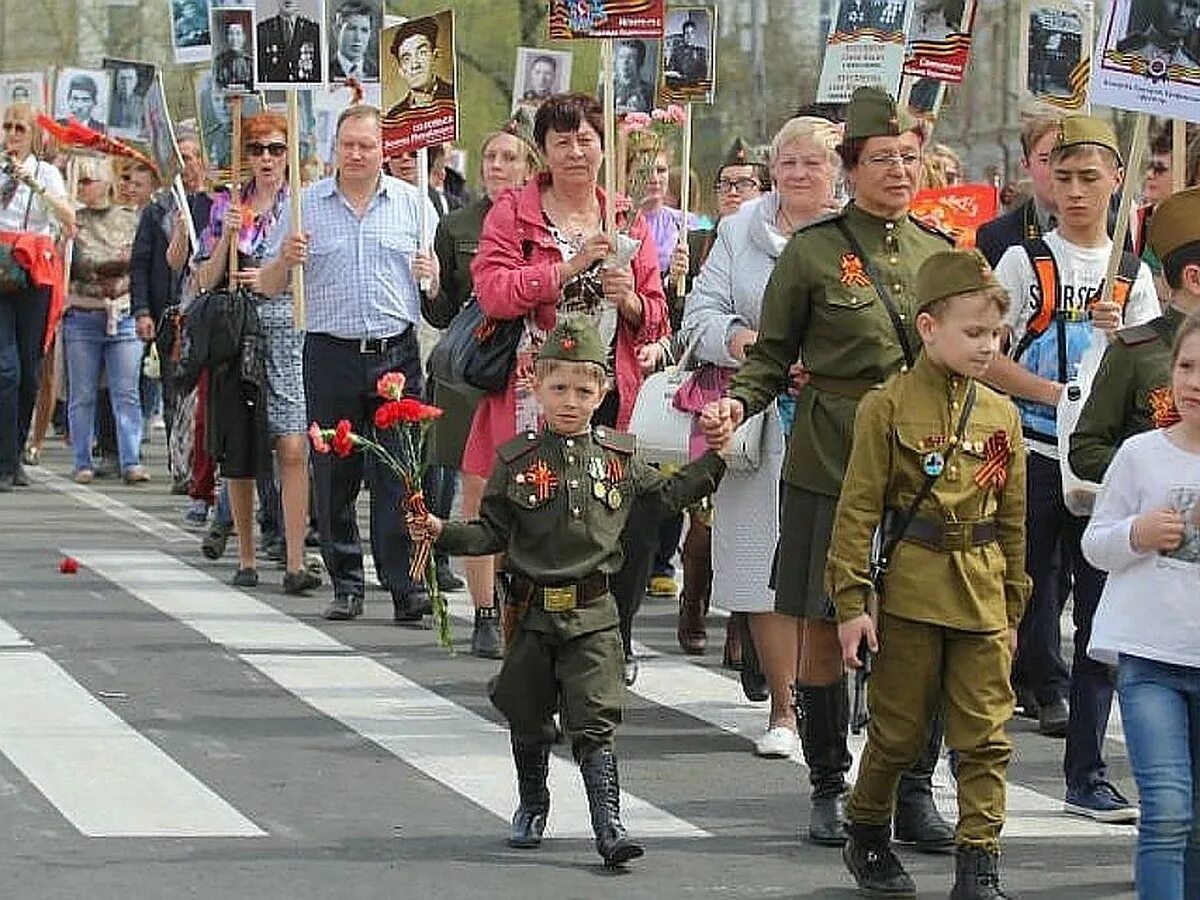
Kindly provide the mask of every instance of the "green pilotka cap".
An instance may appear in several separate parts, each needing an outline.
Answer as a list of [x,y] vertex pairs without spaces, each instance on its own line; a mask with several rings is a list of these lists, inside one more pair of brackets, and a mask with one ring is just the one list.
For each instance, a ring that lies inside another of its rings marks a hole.
[[951,250],[935,253],[923,262],[918,271],[915,291],[918,302],[918,312],[923,311],[936,302],[952,296],[1001,287],[985,257],[977,249],[965,250]]
[[751,165],[761,161],[753,156],[752,148],[739,136],[734,139],[720,167],[724,168],[730,166]]
[[607,351],[598,331],[587,319],[579,316],[568,316],[561,319],[548,335],[538,353],[538,359],[550,359],[571,362],[581,362],[594,363],[602,367],[607,367]]
[[904,109],[899,108],[895,100],[885,91],[876,87],[859,87],[854,92],[847,108],[843,140],[848,141],[883,136],[897,136],[918,127],[920,122]]
[[1176,193],[1159,203],[1155,209],[1151,220],[1148,239],[1149,245],[1155,255],[1165,262],[1171,254],[1183,246],[1200,241],[1200,187],[1194,187]]
[[1120,164],[1122,159],[1119,144],[1112,126],[1102,119],[1092,116],[1074,115],[1064,117],[1060,123],[1056,149],[1082,145],[1093,145],[1110,149],[1116,156]]

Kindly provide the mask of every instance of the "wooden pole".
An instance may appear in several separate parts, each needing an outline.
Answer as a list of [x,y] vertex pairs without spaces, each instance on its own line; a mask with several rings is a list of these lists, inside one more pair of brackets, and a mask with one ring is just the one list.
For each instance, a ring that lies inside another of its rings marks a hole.
[[[300,136],[298,101],[298,92],[290,88],[287,92],[288,146],[288,176],[290,213],[293,236],[303,234],[303,227],[301,203]],[[291,288],[293,308],[293,326],[296,331],[304,331],[306,324],[306,312],[303,265],[295,265],[291,271]]]
[[[231,180],[230,189],[233,200],[240,205],[241,199],[242,133],[242,96],[234,94],[228,97],[227,102],[229,106],[232,126],[231,145]],[[239,234],[231,235],[228,266],[228,290],[232,291],[236,289],[238,272],[238,254]]]
[[[679,230],[679,243],[686,248],[688,237],[688,227],[690,204],[690,192],[693,120],[692,115],[692,103],[688,102],[685,106],[685,118],[683,126],[680,183],[681,224]],[[678,276],[676,284],[676,297],[683,297],[686,292],[687,272]]]
[[[429,181],[428,149],[424,147],[416,151],[416,161],[418,182],[417,186],[420,196],[420,228],[419,249],[421,253],[425,254],[429,253],[431,244],[429,215],[429,194],[430,190]],[[429,279],[423,278],[420,282],[419,287],[422,292],[427,292],[431,289],[432,285]]]
[[[79,176],[76,153],[72,152],[68,156],[67,163],[68,201],[72,204],[78,203],[77,193]],[[64,264],[64,296],[69,295],[73,257],[74,239],[70,238],[66,242],[63,254]]]
[[1187,155],[1186,120],[1176,119],[1172,123],[1172,192],[1175,193],[1183,190],[1186,186]]
[[612,39],[605,39],[601,42],[600,51],[603,96],[604,100],[603,107],[604,146],[607,157],[604,169],[604,188],[606,197],[604,223],[605,232],[611,241],[616,241],[616,213],[615,209],[617,189],[616,169],[615,114],[615,94],[613,56],[614,44]]
[[194,252],[199,246],[198,239],[187,198],[186,190],[183,184],[181,175],[176,175],[173,184],[173,188],[179,211],[184,223],[189,242],[190,249]]
[[1114,233],[1112,239],[1112,247],[1106,270],[1102,298],[1106,302],[1112,302],[1114,283],[1124,249],[1126,237],[1128,233],[1132,201],[1140,185],[1139,179],[1143,168],[1143,161],[1147,147],[1149,118],[1147,113],[1137,113],[1134,125],[1134,130],[1125,170],[1125,175]]

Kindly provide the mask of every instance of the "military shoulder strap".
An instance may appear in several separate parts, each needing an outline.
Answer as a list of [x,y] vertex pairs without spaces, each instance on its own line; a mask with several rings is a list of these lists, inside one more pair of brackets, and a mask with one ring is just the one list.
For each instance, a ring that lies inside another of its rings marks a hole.
[[941,230],[934,225],[910,213],[909,220],[920,229],[945,241],[952,247],[956,244],[954,237]]
[[1116,334],[1117,340],[1122,344],[1130,347],[1137,346],[1161,339],[1168,342],[1164,334],[1159,329],[1155,327],[1157,323],[1163,321],[1161,317],[1151,322],[1120,329]]
[[538,435],[535,431],[526,431],[503,444],[497,450],[497,455],[502,462],[510,464],[537,448],[539,444]]
[[594,439],[597,444],[606,449],[624,455],[632,455],[636,448],[636,436],[607,427],[598,427],[593,430]]

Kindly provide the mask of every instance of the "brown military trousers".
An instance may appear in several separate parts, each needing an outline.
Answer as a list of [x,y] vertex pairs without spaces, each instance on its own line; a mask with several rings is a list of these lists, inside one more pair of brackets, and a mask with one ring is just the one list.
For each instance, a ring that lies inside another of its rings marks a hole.
[[848,819],[857,824],[882,825],[890,824],[899,776],[912,765],[927,742],[929,725],[944,700],[946,713],[945,732],[947,745],[958,752],[958,804],[957,843],[997,851],[1006,808],[1006,771],[1012,747],[1003,727],[1013,713],[1014,697],[1010,685],[1011,650],[1007,631],[981,633],[961,631],[882,614],[879,624],[880,647],[868,687],[870,718],[867,743],[847,810]]

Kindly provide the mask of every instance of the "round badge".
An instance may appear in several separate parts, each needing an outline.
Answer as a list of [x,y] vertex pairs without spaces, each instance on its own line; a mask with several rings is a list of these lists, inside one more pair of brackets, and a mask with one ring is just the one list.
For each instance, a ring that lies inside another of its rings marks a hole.
[[614,487],[608,493],[607,502],[609,507],[614,510],[618,509],[621,505],[622,501],[622,496],[619,490]]
[[924,456],[922,462],[922,466],[924,473],[928,476],[935,477],[940,475],[943,471],[945,467],[945,459],[941,452],[937,451],[932,451]]
[[607,486],[601,481],[595,481],[593,487],[593,493],[596,499],[603,500],[607,497]]

